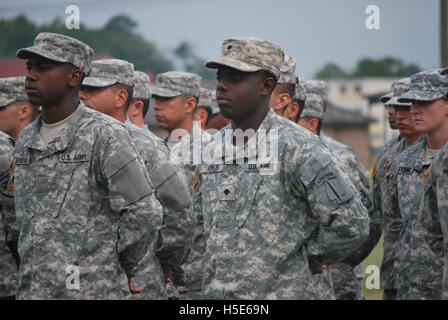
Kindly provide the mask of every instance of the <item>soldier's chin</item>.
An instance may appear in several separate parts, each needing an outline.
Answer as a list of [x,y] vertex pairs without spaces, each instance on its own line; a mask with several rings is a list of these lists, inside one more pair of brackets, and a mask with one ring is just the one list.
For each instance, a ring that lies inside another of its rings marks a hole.
[[42,105],[42,99],[38,96],[33,94],[29,94],[28,92],[28,100],[31,104],[36,105]]

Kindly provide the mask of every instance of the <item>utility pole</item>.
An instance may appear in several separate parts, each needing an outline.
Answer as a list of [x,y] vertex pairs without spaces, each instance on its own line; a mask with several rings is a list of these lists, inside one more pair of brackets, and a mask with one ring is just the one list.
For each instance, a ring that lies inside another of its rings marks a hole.
[[448,7],[448,0],[440,0],[440,56],[440,61],[441,67],[448,67],[448,19],[447,15]]

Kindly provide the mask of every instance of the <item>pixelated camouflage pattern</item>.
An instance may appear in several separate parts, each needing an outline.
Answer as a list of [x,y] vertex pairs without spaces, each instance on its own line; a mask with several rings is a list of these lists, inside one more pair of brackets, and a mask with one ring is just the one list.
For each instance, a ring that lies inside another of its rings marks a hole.
[[440,68],[436,69],[432,69],[423,71],[415,74],[411,76],[411,82],[409,91],[402,95],[398,100],[399,102],[422,101],[431,101],[436,100],[445,96],[448,92],[448,68]]
[[[192,209],[192,201],[187,179],[182,166],[175,156],[170,157],[170,152],[164,141],[153,134],[133,125],[128,118],[125,124],[129,131],[144,163],[155,189],[157,197],[163,208],[163,223],[160,233],[160,239],[156,251],[159,262],[155,261],[153,253],[149,251],[140,262],[138,270],[134,278],[136,285],[143,288],[143,292],[139,294],[139,298],[148,299],[166,299],[165,286],[165,280],[168,276],[174,283],[181,284],[183,276],[181,265],[190,247],[193,235]],[[152,281],[159,278],[160,282]]]
[[316,94],[320,95],[323,101],[327,100],[328,91],[326,82],[322,80],[305,80],[305,89],[307,94],[310,93]]
[[5,107],[12,103],[16,101],[27,101],[28,97],[25,90],[25,76],[17,77],[0,78],[0,108]]
[[280,74],[280,69],[284,59],[284,52],[279,46],[271,42],[265,40],[249,37],[247,38],[239,38],[227,39],[223,41],[222,46],[221,57],[214,60],[209,61],[204,65],[208,68],[215,69],[221,65],[233,68],[245,72],[253,72],[263,70],[270,72],[279,80]]
[[200,86],[201,78],[199,75],[191,73],[178,71],[170,71],[162,74],[158,74],[156,78],[156,82],[152,92],[153,96],[169,97],[173,97],[181,95],[187,95],[196,97],[200,97]]
[[384,198],[383,207],[385,229],[399,232],[399,261],[397,271],[397,299],[403,300],[442,299],[442,275],[443,265],[442,258],[434,255],[425,241],[423,227],[418,220],[418,214],[423,192],[423,183],[425,175],[432,161],[425,156],[426,138],[421,138],[399,154],[386,173],[388,182],[387,191],[388,197]]
[[306,99],[306,95],[305,80],[302,79],[298,77],[296,77],[295,84],[295,89],[293,98],[297,100],[305,101]]
[[[202,193],[202,206],[204,217],[204,232],[207,242],[203,283],[204,299],[321,299],[324,293],[313,278],[313,273],[321,273],[321,265],[335,263],[350,255],[368,235],[368,214],[354,188],[340,167],[332,159],[331,153],[322,145],[317,137],[270,110],[258,130],[278,130],[278,137],[270,139],[270,143],[278,146],[278,160],[267,163],[259,163],[265,170],[268,165],[271,174],[261,174],[259,167],[243,164],[201,165]],[[221,148],[216,137],[232,127],[228,126],[214,135],[210,146]],[[216,159],[222,161],[221,155],[215,154]],[[230,146],[231,141],[225,141],[224,145]]]
[[410,84],[411,78],[407,77],[409,78],[405,78],[397,80],[392,84],[392,88],[393,96],[386,103],[385,101],[385,106],[395,105],[397,106],[410,107],[413,105],[412,104],[408,102],[408,103],[399,102],[398,99],[405,93],[410,90]]
[[300,115],[301,119],[303,117],[310,117],[319,119],[323,119],[324,109],[324,103],[320,95],[310,93],[306,93],[305,105]]
[[198,105],[198,107],[205,107],[210,109],[212,115],[214,115],[220,113],[219,107],[217,103],[216,96],[216,91],[203,88],[200,88],[200,95]]
[[[202,185],[197,170],[197,165],[191,162],[185,161],[183,164],[186,172],[189,189],[192,195],[194,212],[193,220],[194,226],[194,234],[192,244],[185,261],[182,265],[184,276],[182,289],[180,293],[180,298],[190,300],[202,298],[201,288],[204,263],[204,257],[206,245],[204,234],[201,193],[202,195]],[[200,133],[202,149],[206,147],[212,138],[206,131],[202,131],[198,122],[195,122],[193,127],[188,136],[184,136],[180,142],[176,142],[170,141],[169,144],[172,156],[178,156],[182,158],[182,150],[185,150],[184,143],[188,146],[191,155],[194,151],[194,144],[197,140],[194,139],[194,135]]]
[[370,191],[370,180],[368,172],[350,147],[339,142],[321,133],[322,143],[330,150],[353,184],[359,194],[361,201],[368,211],[370,220],[369,227],[369,236],[365,242],[353,253],[342,262],[330,265],[331,273],[334,284],[336,300],[340,300],[355,299],[363,299],[362,288],[362,280],[364,276],[362,261],[368,256],[375,246],[381,236],[381,223],[373,218],[373,200]]
[[133,98],[140,99],[150,99],[151,97],[151,83],[150,78],[146,73],[139,71],[134,71],[134,83],[133,94]]
[[401,224],[399,224],[390,229],[386,229],[383,223],[383,217],[382,204],[388,196],[386,174],[389,167],[392,162],[397,156],[401,152],[405,149],[405,140],[398,135],[386,142],[385,145],[378,150],[375,163],[372,167],[372,193],[374,210],[373,215],[375,220],[380,222],[382,226],[384,236],[383,247],[383,256],[380,275],[381,281],[381,288],[385,290],[392,290],[397,288],[396,283],[396,269],[399,260],[398,243],[399,231]]
[[290,84],[295,84],[296,76],[295,70],[296,68],[296,59],[285,54],[283,62],[280,68],[280,76],[277,82],[277,83]]
[[[44,143],[39,132],[42,125],[42,118],[28,126],[22,131],[16,144],[13,173],[16,215],[20,232],[18,247],[21,263],[19,273],[18,299],[125,299],[131,297],[127,278],[132,278],[139,262],[148,251],[155,252],[163,217],[162,208],[156,197],[144,165],[132,140],[124,125],[109,117],[86,107],[81,101],[67,127],[48,144]],[[66,285],[68,279],[67,268],[71,266],[77,266],[80,271],[80,289],[69,289]]]
[[27,59],[34,54],[56,62],[70,63],[79,68],[86,76],[90,71],[90,67],[92,59],[94,55],[94,50],[86,44],[74,38],[55,33],[41,32],[36,37],[32,47],[19,49],[16,54],[19,59]]
[[116,83],[127,85],[133,88],[134,84],[134,65],[126,61],[118,59],[104,59],[102,60],[97,60],[92,62],[91,67],[91,71],[88,77],[85,77],[82,83],[83,85],[93,87],[105,87],[110,86]]
[[1,131],[0,132],[0,193],[2,194],[0,198],[0,297],[14,296],[16,294],[18,285],[17,278],[18,270],[10,249],[7,244],[9,230],[7,220],[9,214],[7,211],[11,209],[9,203],[5,203],[4,198],[8,196],[7,192],[7,186],[9,178],[9,165],[13,158],[14,148],[14,144],[11,137]]
[[448,160],[448,144],[445,144],[440,150],[438,155],[433,160],[430,171],[424,186],[424,192],[419,212],[419,220],[423,227],[425,240],[434,255],[444,260],[444,266],[442,279],[443,299],[448,301],[448,255],[446,254],[448,251],[448,221],[447,182],[448,168],[447,170]]

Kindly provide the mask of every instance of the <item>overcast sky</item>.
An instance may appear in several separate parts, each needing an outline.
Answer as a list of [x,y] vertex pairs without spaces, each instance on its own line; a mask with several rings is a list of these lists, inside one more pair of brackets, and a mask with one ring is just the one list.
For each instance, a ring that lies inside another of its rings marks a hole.
[[[113,16],[119,14],[127,14],[138,23],[137,31],[147,39],[155,42],[159,49],[170,52],[182,41],[186,40],[193,44],[196,54],[206,59],[211,59],[219,56],[221,43],[226,38],[238,36],[242,37],[249,36],[265,39],[276,43],[284,49],[285,53],[297,59],[297,73],[307,79],[312,78],[316,71],[328,62],[334,62],[351,71],[359,59],[364,57],[379,58],[388,55],[403,59],[407,63],[415,63],[425,69],[439,66],[439,0],[433,0],[274,0],[146,0],[69,0],[2,0],[0,4],[0,18],[12,18],[21,13],[39,24],[51,22],[56,16],[66,20],[65,8],[69,5],[77,5],[80,9],[80,22],[91,28],[100,28]],[[376,5],[380,10],[380,30],[368,30],[364,24],[368,16],[365,12],[368,5]]]

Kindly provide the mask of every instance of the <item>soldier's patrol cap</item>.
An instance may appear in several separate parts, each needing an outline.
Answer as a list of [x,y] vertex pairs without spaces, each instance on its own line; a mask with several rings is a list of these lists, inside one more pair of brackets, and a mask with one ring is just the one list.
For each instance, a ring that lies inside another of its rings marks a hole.
[[28,97],[25,90],[25,79],[24,75],[19,77],[0,78],[0,109],[7,106],[12,103],[18,101],[28,101]]
[[191,73],[178,71],[172,71],[164,73],[157,75],[155,85],[152,91],[153,96],[157,96],[170,98],[182,95],[187,95],[196,97],[200,97],[200,86],[201,78],[199,75]]
[[448,68],[440,68],[436,69],[432,69],[423,71],[415,74],[411,76],[411,80],[410,87],[409,91],[403,94],[398,100],[400,102],[425,101],[433,101],[442,98],[448,94]]
[[394,94],[391,90],[391,92],[389,92],[383,95],[379,98],[379,101],[384,104],[394,96]]
[[297,100],[305,101],[306,99],[306,93],[305,80],[302,79],[298,77],[296,77],[295,82],[295,90],[293,98]]
[[305,82],[306,94],[311,93],[320,95],[323,101],[327,101],[327,85],[325,81],[321,80],[305,80]]
[[37,55],[50,60],[63,63],[70,63],[77,67],[86,75],[90,72],[90,67],[94,52],[92,48],[86,44],[74,38],[54,33],[43,32],[38,34],[34,41],[33,47],[19,49],[16,54],[19,59],[27,59],[35,55]]
[[393,97],[388,100],[385,104],[385,106],[388,106],[395,105],[393,106],[411,107],[413,103],[407,102],[399,102],[398,99],[404,94],[409,91],[411,78],[407,77],[407,78],[400,79],[395,81],[392,85],[392,87]]
[[255,72],[261,70],[267,71],[274,75],[278,81],[280,74],[280,69],[284,59],[284,52],[279,46],[271,42],[264,40],[250,37],[248,38],[237,38],[227,39],[223,41],[222,46],[221,57],[214,60],[209,61],[204,65],[208,68],[215,69],[220,67],[218,66],[226,66],[245,72]]
[[300,117],[311,117],[321,119],[323,119],[324,109],[324,103],[322,98],[319,94],[311,93],[307,93],[306,96],[305,105],[301,114]]
[[150,99],[151,97],[151,82],[150,78],[146,73],[139,71],[134,71],[134,83],[133,94],[133,98],[140,99]]
[[219,107],[216,100],[216,92],[213,90],[206,89],[204,88],[200,88],[200,94],[199,98],[198,107],[205,107],[209,108],[212,114],[213,115],[214,115],[220,112]]
[[280,76],[277,82],[277,83],[290,84],[295,84],[296,75],[295,71],[296,67],[296,59],[285,54],[284,59],[284,60],[280,68]]
[[134,68],[133,64],[123,60],[117,59],[105,59],[101,60],[97,60],[92,62],[92,69],[88,77],[85,77],[81,85],[95,87],[105,87],[113,85],[118,83],[134,87]]

